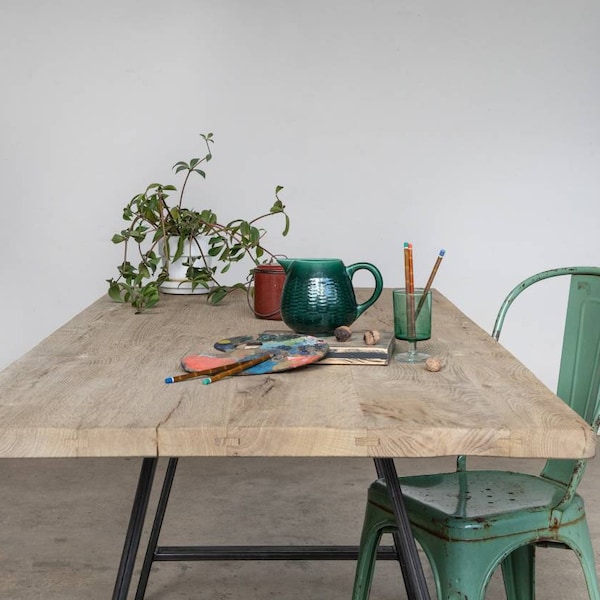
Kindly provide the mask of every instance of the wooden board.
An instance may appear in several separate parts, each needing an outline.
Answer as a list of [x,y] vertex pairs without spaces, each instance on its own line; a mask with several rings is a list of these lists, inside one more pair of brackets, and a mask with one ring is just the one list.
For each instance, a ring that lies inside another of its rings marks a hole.
[[[364,336],[365,330],[356,330],[348,341],[340,342],[333,336],[322,336],[318,337],[329,347],[328,353],[315,364],[322,365],[339,365],[343,364],[356,365],[388,365],[393,352],[394,346],[394,337],[391,331],[380,332],[381,338],[377,344],[369,345],[364,342]],[[258,348],[265,348],[277,343],[278,338],[285,344],[288,337],[298,337],[302,334],[295,334],[287,330],[270,330],[262,333],[258,336],[247,335],[234,337],[230,339],[221,340],[215,344],[215,348],[225,352],[229,352],[236,348],[246,347],[254,349]]]
[[322,365],[334,365],[345,364],[358,365],[362,364],[367,365],[388,365],[394,350],[394,343],[395,339],[392,332],[380,332],[381,338],[377,344],[373,345],[367,345],[364,341],[364,331],[353,331],[352,336],[348,341],[344,342],[337,341],[335,337],[331,336],[322,337],[323,341],[327,343],[329,347],[329,351],[324,358],[320,360],[317,364]]

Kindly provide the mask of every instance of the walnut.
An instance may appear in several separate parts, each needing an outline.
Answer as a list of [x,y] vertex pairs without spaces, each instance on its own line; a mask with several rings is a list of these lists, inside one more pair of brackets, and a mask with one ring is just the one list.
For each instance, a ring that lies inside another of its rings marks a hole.
[[347,326],[339,326],[334,330],[334,334],[337,341],[343,342],[347,341],[351,338],[352,334],[351,329]]
[[426,370],[433,372],[437,372],[441,370],[442,366],[440,360],[436,358],[432,357],[429,357],[425,362],[425,366]]
[[365,343],[368,345],[375,345],[380,341],[381,337],[380,332],[376,330],[366,330],[363,337]]

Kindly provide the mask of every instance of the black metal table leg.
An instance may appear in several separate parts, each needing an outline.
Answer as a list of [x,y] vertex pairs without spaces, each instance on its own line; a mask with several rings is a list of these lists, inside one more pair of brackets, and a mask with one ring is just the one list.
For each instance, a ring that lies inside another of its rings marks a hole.
[[112,598],[116,600],[126,600],[132,576],[150,495],[158,458],[154,457],[143,459],[128,527]]
[[[214,547],[207,546],[157,547],[158,541],[177,465],[178,458],[170,458],[165,477],[136,594],[136,600],[143,600],[151,566],[154,561],[207,560],[355,560],[358,555],[358,546],[236,546]],[[400,564],[409,600],[431,600],[405,507],[393,460],[389,458],[374,459],[378,476],[385,478],[399,530],[394,533],[394,547],[379,547],[377,559],[397,559]],[[157,464],[159,458],[144,458],[142,465],[112,600],[126,600],[130,585]]]
[[[396,559],[401,566],[403,562],[403,558],[400,549],[401,544],[401,540],[397,530],[392,533],[393,543],[393,550],[395,554]],[[374,459],[375,467],[378,479],[384,478],[384,474],[380,463],[378,459]]]
[[163,483],[159,500],[156,511],[140,576],[135,596],[135,600],[143,600],[144,598],[150,572],[154,560],[158,542],[170,494],[178,462],[178,458],[170,458],[168,464]]
[[430,600],[429,592],[427,587],[423,570],[418,554],[416,544],[406,510],[393,459],[389,458],[376,458],[375,463],[378,474],[384,478],[391,498],[392,506],[398,527],[397,534],[394,539],[407,593],[409,600]]

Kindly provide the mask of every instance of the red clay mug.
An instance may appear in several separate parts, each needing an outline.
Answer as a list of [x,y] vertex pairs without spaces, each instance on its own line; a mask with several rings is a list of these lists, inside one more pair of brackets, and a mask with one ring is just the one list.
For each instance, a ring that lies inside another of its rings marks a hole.
[[281,307],[281,296],[286,277],[285,272],[282,266],[278,264],[264,264],[256,267],[253,274],[254,278],[254,305],[253,312],[257,318],[273,320],[281,320],[280,305]]

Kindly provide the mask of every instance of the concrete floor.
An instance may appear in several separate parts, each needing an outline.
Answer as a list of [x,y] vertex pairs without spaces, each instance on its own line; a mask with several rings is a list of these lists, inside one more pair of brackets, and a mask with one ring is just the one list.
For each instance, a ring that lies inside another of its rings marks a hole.
[[[107,599],[111,597],[140,464],[139,459],[0,459],[0,600],[54,600]],[[366,488],[375,475],[371,460],[363,459],[181,459],[160,543],[166,545],[270,543],[275,544],[356,544],[359,538]],[[146,596],[147,600],[194,599],[203,600],[306,599],[350,600],[354,567],[351,561],[323,562],[296,562],[160,563],[153,568]],[[539,599],[587,599],[582,573],[574,553],[553,549],[538,551],[537,576]],[[600,460],[591,460],[580,491],[587,500],[588,518],[595,542],[596,560],[600,566],[600,505],[595,501],[600,493]],[[371,600],[401,600],[406,598],[397,564],[391,561],[379,562]],[[404,474],[453,468],[450,459],[397,461],[398,472]],[[500,576],[495,574],[488,589],[488,600],[505,599]],[[509,461],[510,468],[536,472],[539,461]],[[493,460],[477,461],[477,466],[499,464]],[[161,480],[166,463],[160,464],[156,482]],[[156,492],[151,499],[151,509],[156,503]],[[146,527],[142,543],[148,538]]]

